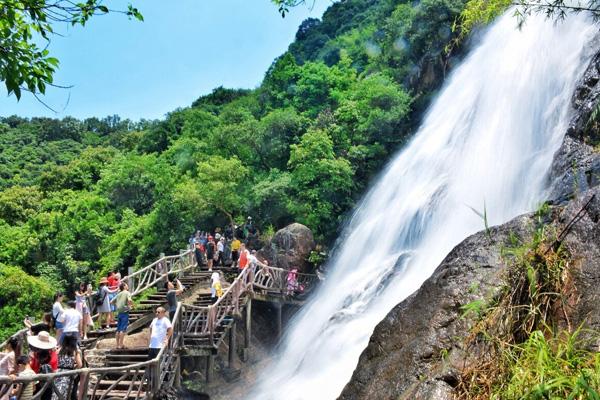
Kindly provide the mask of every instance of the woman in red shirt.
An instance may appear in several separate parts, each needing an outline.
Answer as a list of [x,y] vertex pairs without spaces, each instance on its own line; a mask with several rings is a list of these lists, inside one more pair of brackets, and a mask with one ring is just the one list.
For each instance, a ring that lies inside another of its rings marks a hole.
[[28,336],[27,339],[31,352],[30,359],[30,366],[36,373],[40,373],[40,368],[44,361],[43,351],[49,353],[49,361],[46,360],[54,373],[58,368],[58,357],[55,349],[57,344],[57,340],[49,335],[47,331],[41,331],[35,336]]

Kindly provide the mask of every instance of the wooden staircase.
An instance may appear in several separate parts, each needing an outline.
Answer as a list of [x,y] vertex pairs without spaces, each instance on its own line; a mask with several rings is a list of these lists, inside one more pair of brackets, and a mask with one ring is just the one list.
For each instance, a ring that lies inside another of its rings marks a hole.
[[[160,306],[166,306],[167,302],[166,299],[167,289],[164,288],[149,296],[145,299],[139,302],[139,306],[129,312],[129,323],[127,333],[132,333],[144,328],[149,325],[154,316],[154,310]],[[211,272],[193,272],[179,279],[184,287],[191,292],[199,286],[204,284],[209,285]],[[114,336],[116,332],[116,320],[111,324],[109,329],[98,329],[92,330],[87,333],[88,339],[81,342],[82,347],[87,349],[92,347],[96,341],[102,338]]]
[[[113,373],[109,372],[105,373],[97,382],[91,382],[88,391],[88,400],[118,399],[125,400],[141,398],[145,398],[148,384],[145,368],[143,368],[133,369],[128,373],[124,375],[122,370]],[[106,351],[105,367],[122,367],[146,361],[148,356],[148,347],[138,347],[129,349],[115,349]]]

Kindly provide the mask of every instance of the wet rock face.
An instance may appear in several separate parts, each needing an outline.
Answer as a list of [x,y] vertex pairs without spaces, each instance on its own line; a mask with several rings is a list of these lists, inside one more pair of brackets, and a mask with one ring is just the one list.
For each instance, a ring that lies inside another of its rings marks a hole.
[[471,321],[461,307],[496,291],[501,282],[500,275],[504,269],[500,257],[500,248],[507,240],[510,233],[525,237],[529,235],[532,224],[530,217],[524,215],[505,225],[491,230],[491,239],[483,232],[470,237],[454,249],[419,290],[394,308],[376,328],[367,347],[361,356],[352,378],[345,388],[340,398],[346,400],[371,399],[451,399],[453,388],[459,380],[460,370],[466,361],[462,338],[466,337]]
[[277,231],[269,243],[258,252],[258,256],[267,260],[270,265],[286,269],[298,268],[299,272],[309,272],[310,265],[307,260],[310,253],[315,247],[315,242],[311,230],[302,224],[297,223],[293,223],[282,229]]
[[[344,400],[373,399],[412,399],[452,399],[462,371],[479,362],[477,350],[472,348],[466,349],[464,343],[473,322],[472,314],[465,313],[465,306],[477,300],[488,299],[500,289],[504,267],[500,257],[501,248],[509,243],[509,235],[514,235],[527,242],[533,235],[536,217],[528,213],[490,231],[490,237],[482,232],[469,237],[454,249],[418,291],[396,306],[376,328],[367,347],[363,352],[352,377],[339,398]],[[600,198],[600,186],[585,193],[561,207],[553,207],[551,223],[560,231],[577,215],[585,204],[595,195],[586,209],[580,213],[581,218],[569,231],[564,241],[573,256],[570,270],[574,277],[572,301],[568,323],[574,328],[584,323],[587,328],[600,329],[600,304],[597,300],[600,296]]]
[[557,204],[563,204],[574,196],[600,184],[600,152],[594,148],[600,141],[600,124],[590,119],[596,109],[599,114],[600,96],[600,52],[591,61],[576,89],[572,101],[574,112],[561,147],[555,155],[551,169],[550,177],[551,187],[548,199]]
[[580,211],[584,204],[589,203],[587,209],[579,214],[581,218],[573,225],[565,239],[566,244],[574,257],[574,264],[571,268],[574,272],[573,292],[571,296],[576,302],[572,308],[569,323],[571,327],[577,327],[584,323],[586,328],[600,331],[600,290],[600,186],[584,194],[576,201],[572,201],[565,209],[560,216],[560,222],[563,226],[569,223]]

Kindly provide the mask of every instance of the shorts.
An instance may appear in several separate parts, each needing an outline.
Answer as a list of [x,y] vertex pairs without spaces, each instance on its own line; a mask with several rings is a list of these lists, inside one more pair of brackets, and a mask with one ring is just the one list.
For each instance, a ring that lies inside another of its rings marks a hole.
[[115,293],[109,293],[108,296],[110,307],[110,312],[112,312],[116,311],[116,305],[110,302],[116,297],[117,294]]
[[76,340],[78,345],[80,340],[80,336],[79,332],[63,332],[59,338],[58,339],[58,344],[61,345],[65,337],[74,337]]
[[116,332],[126,332],[129,322],[129,314],[127,313],[119,313],[117,317],[117,325]]
[[232,253],[232,259],[235,263],[238,260],[239,256],[239,251],[235,250],[233,250]]
[[161,349],[159,348],[149,348],[148,355],[148,360],[153,360],[159,353]]

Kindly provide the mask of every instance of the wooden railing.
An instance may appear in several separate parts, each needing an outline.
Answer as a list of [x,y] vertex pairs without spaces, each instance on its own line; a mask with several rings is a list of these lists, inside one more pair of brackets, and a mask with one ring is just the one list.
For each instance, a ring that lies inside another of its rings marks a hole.
[[[163,256],[156,261],[136,271],[123,279],[129,284],[131,293],[134,298],[146,290],[153,287],[168,275],[174,275],[178,277],[193,269],[196,264],[194,252],[189,250],[182,251],[179,255]],[[10,337],[19,337],[21,344],[26,344],[26,340],[28,329],[25,327]],[[0,350],[5,348],[10,338],[0,344]],[[95,314],[91,317],[96,320],[99,314]],[[90,303],[90,307],[94,310],[96,305]]]
[[182,327],[187,337],[191,338],[198,337],[209,337],[210,341],[214,343],[214,335],[218,327],[222,325],[225,319],[231,316],[239,316],[250,294],[256,291],[263,291],[289,297],[300,294],[299,288],[302,287],[302,293],[308,293],[318,281],[317,275],[296,273],[296,290],[288,284],[288,277],[289,271],[279,268],[271,267],[259,262],[256,266],[243,269],[221,297],[212,305],[200,307],[202,306],[185,305],[183,309],[182,322]]
[[126,277],[129,284],[132,297],[154,286],[163,279],[168,274],[180,274],[195,267],[195,259],[193,250],[187,250],[178,255],[164,256],[151,264],[137,271]]
[[182,326],[187,336],[208,336],[212,343],[216,328],[223,323],[224,319],[232,315],[239,315],[241,307],[246,300],[247,293],[252,291],[252,285],[254,270],[253,268],[245,268],[227,289],[223,295],[214,304],[204,307],[189,305],[185,305],[183,311]]
[[294,281],[290,282],[288,278],[290,271],[284,269],[269,266],[259,263],[255,272],[252,284],[254,291],[261,291],[269,293],[273,293],[285,296],[295,296],[307,293],[315,287],[319,280],[318,276],[315,274],[296,273]]
[[[49,374],[42,374],[27,378],[18,377],[15,381],[5,376],[0,376],[0,398],[11,389],[13,384],[37,384],[40,389],[31,400],[41,399],[44,390],[53,390],[58,400],[70,400],[70,396],[65,396],[56,390],[56,380],[65,377],[69,380],[71,389],[78,376],[80,380],[78,400],[141,399],[152,399],[161,387],[171,387],[179,382],[180,374],[179,357],[176,350],[184,345],[184,337],[208,337],[214,344],[214,335],[218,328],[223,325],[226,319],[239,314],[254,291],[266,291],[287,296],[295,296],[288,284],[289,271],[260,263],[241,271],[222,296],[213,305],[201,307],[179,303],[173,321],[173,335],[167,347],[163,348],[154,360],[117,367],[86,368]],[[193,251],[189,250],[179,255],[164,257],[128,276],[133,287],[133,293],[138,294],[156,284],[167,274],[180,274],[194,267],[195,263]],[[297,283],[303,286],[304,291],[310,290],[318,280],[317,275],[303,274],[296,274]],[[23,330],[12,336],[20,336],[24,340],[28,330]],[[162,261],[164,269],[161,274],[159,265]]]
[[[76,391],[78,400],[139,399],[151,399],[153,395],[157,393],[161,387],[171,387],[176,384],[179,374],[179,360],[175,351],[181,346],[182,332],[180,328],[182,306],[179,302],[173,321],[173,335],[168,345],[161,350],[155,359],[120,367],[85,368],[48,374],[39,374],[32,377],[17,377],[14,381],[6,376],[0,376],[0,398],[10,391],[14,384],[32,385],[37,383],[38,390],[31,400],[41,399],[45,392],[49,391],[55,394],[58,400],[70,400],[72,391]],[[68,380],[68,388],[65,392],[58,391],[57,379]],[[21,393],[18,393],[16,399],[21,399]]]

